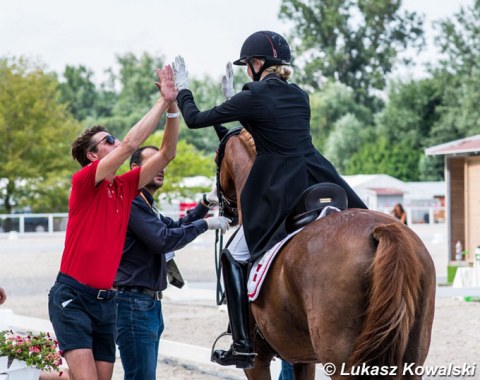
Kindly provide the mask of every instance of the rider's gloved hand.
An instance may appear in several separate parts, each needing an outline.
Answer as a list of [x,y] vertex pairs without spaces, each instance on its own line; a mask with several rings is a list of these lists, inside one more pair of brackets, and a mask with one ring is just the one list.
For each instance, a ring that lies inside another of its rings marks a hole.
[[217,216],[219,217],[212,217],[205,219],[206,222],[209,230],[213,230],[220,229],[223,235],[229,228],[229,223],[231,222],[228,218],[221,216]]
[[181,56],[177,56],[172,64],[175,80],[175,85],[178,91],[189,88],[188,72],[185,65],[184,58]]
[[228,62],[226,66],[226,73],[227,74],[222,77],[222,89],[223,93],[227,100],[228,100],[234,95],[235,95],[233,84],[233,68],[231,62]]

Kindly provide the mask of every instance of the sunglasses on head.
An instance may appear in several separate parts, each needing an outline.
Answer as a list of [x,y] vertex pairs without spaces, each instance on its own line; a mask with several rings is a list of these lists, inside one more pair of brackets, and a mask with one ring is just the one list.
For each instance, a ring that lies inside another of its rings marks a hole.
[[100,143],[105,140],[107,144],[112,145],[116,144],[115,143],[116,138],[113,135],[109,134],[108,134],[99,141],[94,145],[92,147],[90,150],[95,150]]

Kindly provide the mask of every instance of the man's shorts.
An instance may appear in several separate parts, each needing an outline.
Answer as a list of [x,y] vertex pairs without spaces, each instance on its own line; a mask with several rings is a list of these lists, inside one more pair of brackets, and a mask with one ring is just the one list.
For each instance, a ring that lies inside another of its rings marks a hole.
[[92,349],[95,361],[104,361],[113,363],[115,361],[117,328],[116,326],[117,312],[115,299],[117,291],[111,290],[99,290],[80,283],[71,277],[59,272],[57,280],[49,292],[49,314],[60,349],[63,353],[76,349]]

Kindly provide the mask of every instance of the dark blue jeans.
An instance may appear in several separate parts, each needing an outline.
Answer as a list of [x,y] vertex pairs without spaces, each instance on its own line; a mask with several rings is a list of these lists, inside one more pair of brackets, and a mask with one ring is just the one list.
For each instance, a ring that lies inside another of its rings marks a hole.
[[294,380],[293,366],[290,363],[283,360],[281,360],[282,368],[279,378],[279,380]]
[[160,337],[164,329],[161,301],[153,300],[150,296],[137,293],[123,292],[119,292],[116,300],[118,305],[117,324],[118,333],[117,342],[125,375],[124,380],[155,380]]

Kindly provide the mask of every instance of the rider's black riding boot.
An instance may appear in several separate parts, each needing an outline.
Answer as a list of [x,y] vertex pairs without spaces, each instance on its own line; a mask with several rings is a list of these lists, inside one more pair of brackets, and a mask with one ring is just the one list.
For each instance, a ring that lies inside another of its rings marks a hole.
[[228,250],[224,250],[221,255],[221,259],[228,312],[233,343],[229,350],[215,350],[212,354],[211,360],[221,365],[227,366],[234,365],[238,368],[253,368],[254,364],[254,352],[250,340],[248,323],[249,317],[249,312],[247,295],[246,276],[247,269],[245,264],[240,263],[234,260]]

